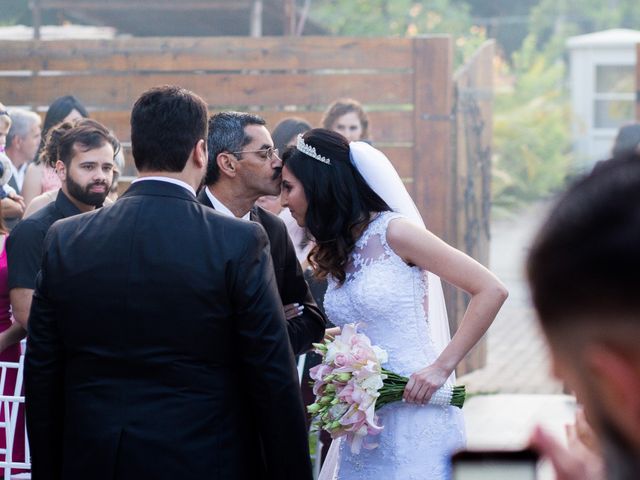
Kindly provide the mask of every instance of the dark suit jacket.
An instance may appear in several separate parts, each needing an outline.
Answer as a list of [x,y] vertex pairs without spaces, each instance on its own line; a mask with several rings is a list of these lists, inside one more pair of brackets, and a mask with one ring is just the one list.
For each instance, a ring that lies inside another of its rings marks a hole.
[[[289,320],[287,324],[289,336],[294,353],[299,354],[305,353],[312,347],[312,343],[321,341],[326,327],[326,320],[324,315],[317,305],[304,278],[303,272],[297,259],[295,249],[283,221],[277,216],[255,205],[250,212],[250,219],[255,222],[260,223],[264,228],[269,238],[271,255],[278,289],[283,305],[298,303],[305,307],[302,315]],[[203,204],[213,208],[204,188],[198,193],[198,200]]]
[[[169,183],[149,180],[134,184],[114,205],[54,223],[45,239],[44,256],[31,310],[25,373],[28,427],[33,464],[33,479],[95,480],[166,479],[311,479],[311,473],[303,411],[293,355],[287,337],[284,317],[273,274],[267,237],[259,225],[226,217],[200,204],[186,189]],[[259,440],[264,438],[262,453]]]

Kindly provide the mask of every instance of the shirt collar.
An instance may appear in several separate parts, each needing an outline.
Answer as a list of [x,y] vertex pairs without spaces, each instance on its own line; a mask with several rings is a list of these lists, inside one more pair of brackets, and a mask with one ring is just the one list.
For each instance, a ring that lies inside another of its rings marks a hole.
[[55,203],[56,209],[63,215],[63,219],[69,217],[82,213],[77,206],[73,204],[69,198],[65,195],[61,188],[56,197]]
[[[205,192],[207,196],[211,202],[215,210],[221,213],[235,218],[235,215],[221,202],[216,198],[210,190],[208,186],[205,186]],[[246,220],[250,220],[250,211],[240,218]]]
[[21,188],[25,173],[29,162],[25,162],[18,168],[14,165],[13,160],[9,162],[11,168],[12,174],[15,180],[17,185]]
[[132,184],[138,182],[151,180],[156,181],[160,181],[177,185],[190,191],[195,197],[196,195],[195,191],[192,186],[181,180],[169,177],[161,176],[147,176],[145,177],[141,177],[137,178],[131,182]]

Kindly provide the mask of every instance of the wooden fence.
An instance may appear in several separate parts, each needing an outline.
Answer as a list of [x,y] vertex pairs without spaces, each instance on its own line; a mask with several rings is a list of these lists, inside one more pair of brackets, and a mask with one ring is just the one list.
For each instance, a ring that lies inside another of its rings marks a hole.
[[[457,70],[454,76],[454,117],[452,174],[454,179],[452,184],[453,194],[452,217],[454,238],[451,243],[485,265],[489,262],[491,191],[492,124],[493,106],[493,72],[494,42],[486,42],[464,66]],[[460,315],[466,308],[469,296],[458,290],[447,289],[451,317],[457,324]],[[459,373],[469,371],[480,365],[484,365],[486,360],[486,342],[480,342],[459,367]]]
[[[126,161],[125,177],[136,175],[130,153],[129,113],[134,101],[146,89],[161,84],[178,84],[194,91],[207,100],[211,111],[230,109],[248,110],[264,116],[272,128],[283,117],[299,116],[318,126],[322,112],[330,102],[341,97],[353,97],[362,102],[370,115],[370,138],[394,163],[432,231],[449,242],[486,262],[488,210],[484,195],[488,195],[487,159],[490,154],[491,116],[490,80],[492,45],[486,45],[454,79],[452,41],[447,35],[407,39],[304,37],[128,38],[108,40],[38,41],[0,41],[0,100],[7,105],[18,105],[42,111],[56,96],[74,94],[87,106],[92,117],[111,127],[123,143]],[[451,310],[454,328],[463,302],[455,297]],[[479,366],[483,361],[478,357],[471,366]],[[483,95],[471,104],[477,92]],[[481,136],[475,134],[481,124]]]
[[636,96],[636,120],[640,123],[640,42],[636,47],[637,54],[636,57],[636,90],[635,88]]

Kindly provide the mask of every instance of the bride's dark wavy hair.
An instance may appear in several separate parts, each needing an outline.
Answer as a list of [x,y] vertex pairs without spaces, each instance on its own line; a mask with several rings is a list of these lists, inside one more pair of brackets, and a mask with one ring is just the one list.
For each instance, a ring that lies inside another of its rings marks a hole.
[[283,156],[284,164],[301,183],[304,189],[308,206],[305,219],[306,227],[316,240],[316,245],[311,251],[308,258],[317,278],[325,278],[329,273],[342,284],[346,277],[345,268],[356,241],[372,220],[372,213],[389,211],[390,207],[372,190],[350,160],[349,142],[341,135],[329,130],[317,128],[302,134],[306,144],[315,148],[317,153],[329,159],[332,164],[328,165],[299,151],[294,146],[287,150]]

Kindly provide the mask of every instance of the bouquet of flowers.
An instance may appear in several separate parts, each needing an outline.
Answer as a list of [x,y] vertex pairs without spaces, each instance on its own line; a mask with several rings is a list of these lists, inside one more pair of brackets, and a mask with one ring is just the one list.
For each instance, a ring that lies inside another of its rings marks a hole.
[[[356,324],[347,324],[342,328],[341,333],[332,340],[327,340],[323,343],[314,344],[315,352],[323,357],[322,363],[310,369],[310,377],[314,380],[313,391],[317,400],[306,409],[314,416],[313,424],[317,428],[321,428],[329,432],[334,439],[345,435],[353,453],[357,455],[362,447],[369,449],[377,448],[377,444],[365,442],[366,436],[379,434],[382,428],[377,421],[376,410],[389,403],[401,400],[408,378],[386,370],[380,366],[388,360],[386,351],[379,347],[371,345],[370,339],[362,333],[358,333]],[[428,404],[462,407],[466,396],[465,387],[445,385],[433,394]]]

